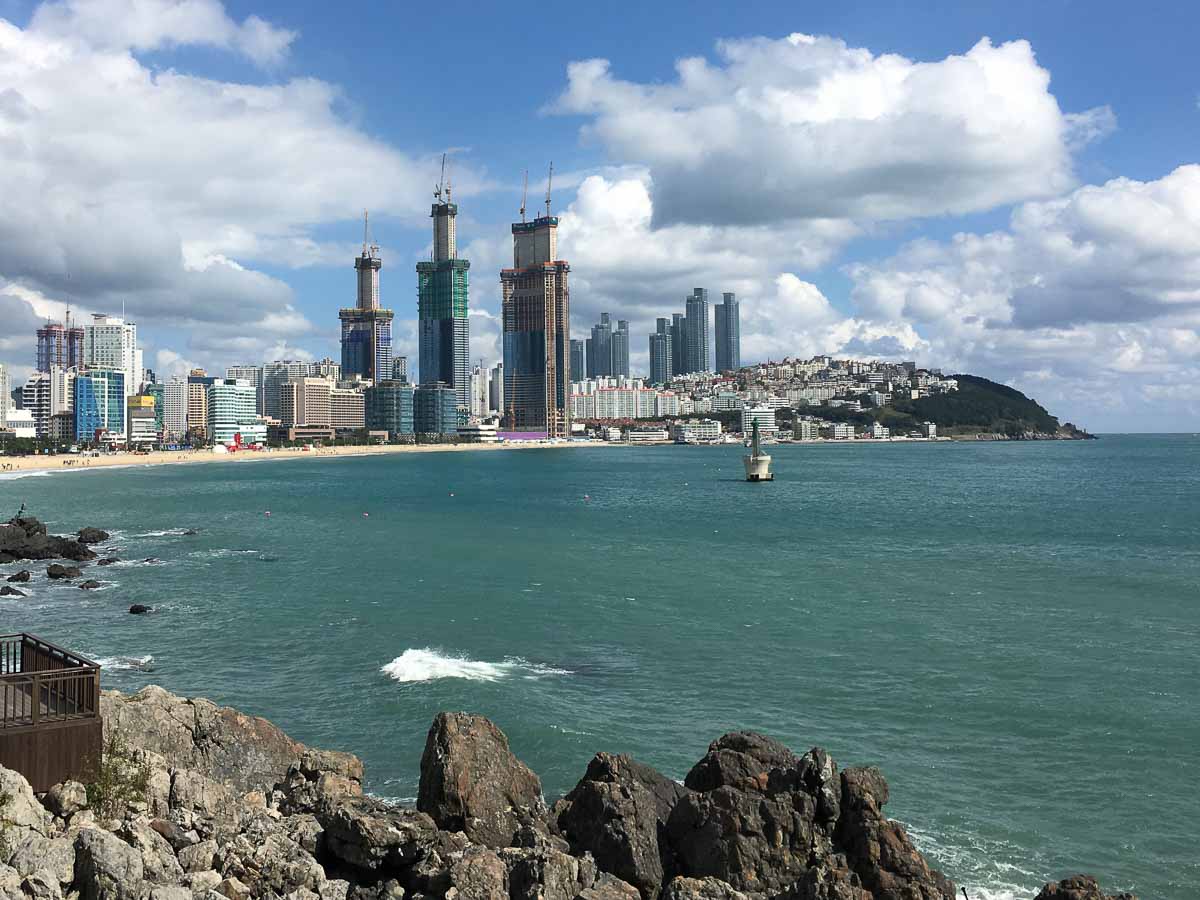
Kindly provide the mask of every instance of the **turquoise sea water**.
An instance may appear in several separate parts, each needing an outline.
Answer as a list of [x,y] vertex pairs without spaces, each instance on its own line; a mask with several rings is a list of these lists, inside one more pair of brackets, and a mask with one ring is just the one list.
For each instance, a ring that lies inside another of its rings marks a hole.
[[[110,583],[94,594],[36,579],[29,599],[0,599],[0,630],[29,630],[103,660],[105,685],[130,690],[151,682],[265,715],[306,743],[354,750],[366,760],[369,791],[389,798],[413,798],[425,731],[439,709],[467,709],[493,717],[554,797],[573,786],[595,750],[626,751],[680,779],[713,737],[733,728],[759,728],[802,750],[820,743],[843,764],[879,763],[892,785],[891,815],[909,824],[920,847],[977,898],[1032,897],[1042,880],[1084,870],[1148,900],[1194,898],[1200,875],[1195,805],[1200,775],[1200,437],[1108,437],[1093,443],[774,446],[776,482],[752,486],[739,480],[741,448],[614,448],[406,454],[382,458],[98,470],[0,479],[0,514],[23,502],[61,533],[91,524],[114,531],[122,559],[142,561],[88,571]],[[129,616],[133,601],[157,608],[150,617]]]

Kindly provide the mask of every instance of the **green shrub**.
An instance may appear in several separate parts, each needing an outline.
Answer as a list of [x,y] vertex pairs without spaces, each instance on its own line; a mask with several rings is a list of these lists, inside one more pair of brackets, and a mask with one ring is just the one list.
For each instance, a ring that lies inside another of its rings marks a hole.
[[149,763],[139,759],[122,732],[114,728],[107,731],[100,760],[92,760],[87,768],[86,785],[88,804],[99,818],[104,819],[119,817],[128,805],[145,801],[151,773]]

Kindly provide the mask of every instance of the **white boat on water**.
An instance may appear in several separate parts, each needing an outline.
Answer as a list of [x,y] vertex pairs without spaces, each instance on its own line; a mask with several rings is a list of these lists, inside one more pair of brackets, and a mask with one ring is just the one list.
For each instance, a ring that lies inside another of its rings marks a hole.
[[771,456],[761,452],[759,430],[757,420],[753,424],[751,441],[750,446],[751,452],[743,457],[746,474],[746,480],[751,482],[768,481],[773,480],[773,474],[770,469],[771,463]]

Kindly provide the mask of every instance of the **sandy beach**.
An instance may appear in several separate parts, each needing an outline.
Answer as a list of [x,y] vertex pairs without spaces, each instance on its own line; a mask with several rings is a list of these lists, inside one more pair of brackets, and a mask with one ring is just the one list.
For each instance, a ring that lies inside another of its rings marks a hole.
[[276,460],[373,456],[401,453],[486,451],[611,446],[603,442],[575,441],[555,443],[533,441],[527,442],[452,444],[350,446],[315,448],[311,450],[296,448],[281,448],[261,451],[215,452],[207,449],[184,451],[154,451],[143,454],[125,452],[103,453],[97,456],[85,456],[81,454],[63,454],[51,456],[0,456],[0,477],[12,473],[36,471],[72,471],[105,467],[159,465],[184,465],[206,463],[249,463]]

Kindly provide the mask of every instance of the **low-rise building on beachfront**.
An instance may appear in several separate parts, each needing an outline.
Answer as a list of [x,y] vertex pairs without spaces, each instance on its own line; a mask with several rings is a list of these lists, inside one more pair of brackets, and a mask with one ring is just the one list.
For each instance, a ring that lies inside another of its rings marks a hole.
[[657,427],[630,427],[626,433],[626,440],[631,443],[641,443],[664,442],[669,440],[669,436],[668,432],[665,428]]
[[468,443],[495,443],[499,442],[498,427],[496,421],[486,421],[457,426],[457,433],[460,439]]
[[795,420],[793,427],[793,440],[811,441],[819,439],[819,427],[814,421],[808,420]]
[[696,443],[716,441],[720,439],[722,431],[721,421],[707,419],[673,423],[670,429],[670,437],[678,443]]
[[157,426],[154,397],[143,394],[137,394],[127,398],[126,429],[126,445],[131,448],[143,448],[153,446],[158,443],[159,437]]
[[855,437],[855,429],[853,424],[849,423],[834,423],[832,427],[832,437],[836,440],[853,440]]
[[923,429],[924,435],[928,438],[937,438],[937,426],[934,422],[923,422]]
[[870,435],[873,439],[885,440],[890,439],[890,429],[881,425],[877,422],[872,424]]
[[756,422],[758,425],[760,436],[767,438],[776,436],[778,429],[775,410],[767,406],[748,406],[741,409],[741,432],[746,435],[750,434]]

